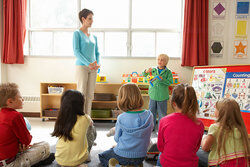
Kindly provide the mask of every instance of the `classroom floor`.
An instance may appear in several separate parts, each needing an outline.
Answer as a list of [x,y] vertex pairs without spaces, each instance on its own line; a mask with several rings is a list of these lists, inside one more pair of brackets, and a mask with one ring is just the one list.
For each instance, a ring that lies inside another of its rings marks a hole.
[[[102,167],[99,163],[98,153],[100,153],[112,147],[112,145],[115,145],[115,141],[114,141],[113,137],[107,137],[106,134],[110,128],[114,127],[115,123],[108,121],[95,121],[94,125],[95,125],[97,132],[97,137],[96,141],[97,145],[92,147],[91,156],[91,162],[87,163],[89,167]],[[55,121],[53,120],[48,120],[44,122],[43,122],[41,118],[26,118],[28,119],[30,123],[32,128],[31,131],[32,137],[33,135],[32,143],[35,143],[41,141],[47,141],[51,146],[51,152],[55,152],[55,147],[57,140],[57,138],[53,137],[52,138],[50,134],[52,133],[54,127]],[[144,162],[144,167],[151,167],[155,165],[155,162],[145,161]],[[59,167],[55,160],[52,165],[46,166],[49,167]],[[156,138],[156,134],[154,132],[151,137]]]

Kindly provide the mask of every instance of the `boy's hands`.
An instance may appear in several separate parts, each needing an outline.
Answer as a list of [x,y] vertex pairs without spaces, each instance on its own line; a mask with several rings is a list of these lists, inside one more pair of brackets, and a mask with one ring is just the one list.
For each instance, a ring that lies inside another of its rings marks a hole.
[[148,73],[152,72],[152,68],[150,68],[145,71],[147,73]]
[[27,145],[19,143],[19,152],[23,152],[27,150],[28,148],[29,150],[30,145]]

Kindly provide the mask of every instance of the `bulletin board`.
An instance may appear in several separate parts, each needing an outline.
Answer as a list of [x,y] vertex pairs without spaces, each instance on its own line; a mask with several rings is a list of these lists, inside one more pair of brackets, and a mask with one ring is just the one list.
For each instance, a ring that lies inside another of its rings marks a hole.
[[242,116],[246,126],[249,135],[250,137],[250,64],[248,65],[212,66],[195,66],[193,69],[193,73],[191,81],[194,88],[196,92],[197,97],[199,106],[199,111],[198,118],[203,122],[205,127],[208,128],[216,119],[214,115],[215,107],[215,103],[220,99],[225,97],[229,98],[234,98],[239,104],[241,111]]

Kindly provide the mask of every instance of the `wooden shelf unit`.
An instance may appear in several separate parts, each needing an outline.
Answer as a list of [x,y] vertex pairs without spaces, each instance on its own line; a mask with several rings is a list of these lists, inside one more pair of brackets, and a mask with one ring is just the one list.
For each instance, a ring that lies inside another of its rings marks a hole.
[[[44,122],[45,118],[51,119],[52,118],[56,118],[56,116],[46,115],[44,112],[45,109],[59,109],[60,107],[60,103],[62,94],[49,94],[48,91],[48,87],[51,86],[59,87],[60,86],[64,88],[64,92],[66,90],[72,89],[76,89],[77,87],[76,83],[40,83],[40,99],[41,105],[40,116]],[[50,113],[53,115],[56,113]],[[54,112],[56,111],[52,111],[50,112]]]
[[[101,109],[110,110],[111,114],[111,117],[107,118],[91,118],[94,120],[116,120],[117,118],[112,117],[112,110],[117,108],[117,101],[115,100],[113,101],[93,101],[92,104],[92,109]],[[96,83],[95,92],[96,93],[109,93],[114,94],[115,97],[117,97],[119,89],[120,88],[122,84],[116,83]]]
[[[97,83],[95,89],[95,93],[111,93],[115,95],[117,97],[119,89],[123,84],[121,83]],[[110,109],[110,110],[118,108],[117,107],[117,101],[93,101],[92,106],[93,109]],[[144,100],[144,104],[142,108],[144,109],[148,109],[149,99],[149,98],[148,94],[142,94],[143,100]],[[116,120],[116,118],[111,117],[109,118],[91,118],[94,120]],[[150,85],[148,84],[138,84],[139,88],[140,86],[141,85]]]
[[[48,91],[48,86],[52,85],[53,86],[60,86],[64,87],[64,91],[70,89],[77,89],[77,84],[75,83],[40,83],[40,89],[41,107],[40,116],[44,121],[46,117],[47,118],[56,118],[56,116],[46,116],[43,111],[46,109],[54,108],[55,109],[60,107],[61,94],[49,94]],[[111,93],[115,95],[117,97],[119,89],[123,84],[121,83],[96,83],[95,92],[96,93]],[[93,101],[92,104],[92,109],[108,109],[112,110],[117,108],[117,102],[116,100],[114,101]],[[149,102],[149,98],[148,94],[142,94],[144,102],[143,109],[148,109]],[[109,118],[91,118],[94,120],[116,120],[116,118],[111,117]],[[146,85],[144,84],[139,84],[139,88],[140,86],[141,85]],[[170,109],[168,106],[168,110]]]

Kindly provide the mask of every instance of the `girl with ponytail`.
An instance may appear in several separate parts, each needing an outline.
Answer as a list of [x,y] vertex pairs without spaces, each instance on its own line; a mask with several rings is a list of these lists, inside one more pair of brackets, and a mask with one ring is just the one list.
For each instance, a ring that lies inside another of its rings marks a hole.
[[160,152],[161,152],[160,159],[160,166],[164,166],[171,167],[175,166],[182,167],[197,167],[199,159],[196,154],[200,146],[204,130],[204,126],[202,122],[197,119],[196,115],[198,111],[198,106],[196,94],[194,88],[191,86],[180,84],[175,87],[172,94],[171,104],[175,111],[175,112],[161,119],[160,122],[158,136],[158,141],[157,145]]

